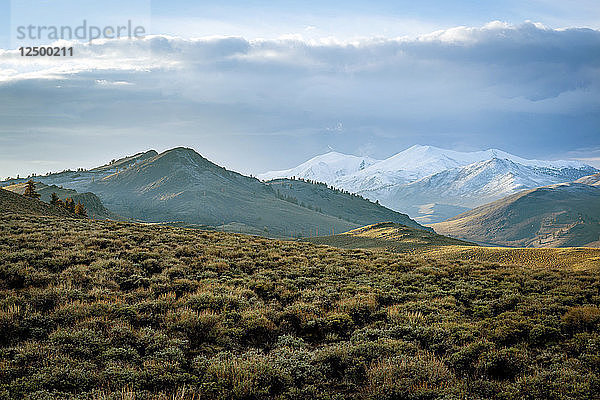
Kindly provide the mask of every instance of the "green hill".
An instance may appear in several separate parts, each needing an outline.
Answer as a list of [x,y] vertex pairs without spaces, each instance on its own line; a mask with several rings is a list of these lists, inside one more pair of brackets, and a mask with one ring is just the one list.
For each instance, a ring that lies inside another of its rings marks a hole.
[[307,238],[306,241],[317,244],[322,244],[346,249],[371,248],[379,248],[389,250],[395,252],[405,252],[422,251],[441,246],[476,246],[472,243],[439,235],[435,233],[421,230],[391,222],[379,223],[355,229],[342,234],[313,238]]
[[15,214],[38,215],[49,216],[72,217],[75,215],[59,207],[52,206],[40,200],[29,198],[5,189],[0,188],[0,214],[4,215]]
[[325,184],[308,182],[303,180],[281,179],[276,179],[265,183],[274,189],[279,197],[292,201],[304,207],[343,219],[362,226],[371,224],[375,221],[383,222],[388,221],[423,230],[434,231],[430,228],[426,228],[412,220],[407,215],[394,211],[356,195],[343,191],[330,188]]
[[553,247],[596,246],[600,245],[600,187],[579,183],[566,183],[524,191],[474,209],[441,223],[431,225],[438,233],[462,239],[496,245],[518,247]]
[[[67,189],[54,185],[47,185],[40,182],[35,182],[36,191],[40,196],[40,200],[44,202],[49,203],[51,199],[52,193],[56,193],[61,200],[65,200],[67,198],[72,198],[75,203],[82,203],[86,208],[88,216],[95,218],[106,219],[120,219],[120,217],[106,209],[99,198],[94,194],[89,192],[85,193],[79,193],[76,191],[71,189]],[[27,183],[19,183],[8,186],[5,186],[4,189],[17,193],[22,195],[25,191]]]

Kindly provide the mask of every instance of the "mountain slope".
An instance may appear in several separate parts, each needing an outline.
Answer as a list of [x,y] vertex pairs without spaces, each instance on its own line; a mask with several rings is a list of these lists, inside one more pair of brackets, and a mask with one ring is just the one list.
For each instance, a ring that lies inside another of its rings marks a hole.
[[596,245],[600,238],[600,187],[577,183],[564,183],[524,191],[474,209],[442,223],[431,224],[436,232],[458,238],[497,245],[527,247],[558,247]]
[[8,190],[0,188],[0,214],[16,214],[39,215],[48,216],[71,217],[76,217],[75,215],[59,207],[52,206],[39,200],[26,197]]
[[[363,168],[345,173],[341,169],[334,175],[326,173],[316,174],[312,160],[302,165],[311,164],[312,169],[298,167],[287,171],[289,176],[293,174],[298,177],[318,180],[348,191],[359,194],[373,201],[378,200],[385,206],[400,212],[404,212],[424,223],[439,222],[456,215],[467,208],[472,208],[517,192],[521,190],[571,181],[599,171],[578,161],[555,161],[529,160],[495,149],[472,152],[463,152],[441,149],[436,147],[415,145],[384,160],[376,162]],[[328,171],[334,168],[327,164],[326,156],[319,156],[319,171]],[[285,176],[285,171],[279,171],[276,176]],[[272,176],[271,172],[262,176]]]
[[384,222],[358,228],[341,234],[322,237],[307,238],[305,241],[317,244],[327,245],[339,248],[348,249],[383,249],[394,252],[426,252],[448,246],[455,247],[467,247],[478,246],[472,243],[440,235],[433,232],[427,232],[391,222]]
[[[44,202],[49,203],[51,199],[52,193],[56,193],[61,200],[64,200],[68,197],[72,198],[75,203],[82,203],[86,208],[88,216],[95,218],[108,219],[118,219],[119,217],[115,214],[111,212],[104,206],[99,198],[93,193],[88,192],[84,193],[79,193],[75,190],[62,188],[55,185],[47,185],[40,182],[36,182],[35,185],[37,193],[40,194],[40,200]],[[26,183],[20,183],[4,187],[6,190],[23,195],[26,187]]]
[[[150,222],[178,222],[200,225],[239,227],[235,230],[249,231],[244,226],[251,227],[250,231],[277,236],[311,236],[321,232],[343,232],[359,226],[356,222],[312,210],[279,198],[273,188],[255,179],[227,170],[212,163],[191,149],[177,148],[165,152],[90,184],[90,189],[99,195],[108,208],[121,215]],[[378,221],[375,217],[358,217],[359,220]],[[371,208],[378,208],[375,204],[369,203]],[[407,217],[397,214],[398,219]]]
[[[301,180],[277,179],[265,183],[276,191],[279,197],[290,199],[310,209],[317,209],[323,213],[330,215],[361,225],[367,225],[375,221],[390,221],[418,229],[425,229],[420,225],[406,215],[371,202],[359,196],[338,190],[332,190],[324,184],[317,184]],[[432,231],[431,228],[424,228]]]

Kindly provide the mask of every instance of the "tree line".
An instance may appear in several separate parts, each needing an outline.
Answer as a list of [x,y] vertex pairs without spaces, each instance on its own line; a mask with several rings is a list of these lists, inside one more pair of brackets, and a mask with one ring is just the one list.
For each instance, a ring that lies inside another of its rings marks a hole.
[[[58,195],[54,191],[51,196],[50,203],[51,205],[62,208],[76,215],[83,216],[87,216],[87,211],[84,205],[80,202],[75,203],[75,202],[71,197],[67,197],[64,201],[60,199]],[[35,199],[40,199],[41,195],[36,191],[34,180],[30,180],[26,183],[26,187],[24,192],[24,196]]]

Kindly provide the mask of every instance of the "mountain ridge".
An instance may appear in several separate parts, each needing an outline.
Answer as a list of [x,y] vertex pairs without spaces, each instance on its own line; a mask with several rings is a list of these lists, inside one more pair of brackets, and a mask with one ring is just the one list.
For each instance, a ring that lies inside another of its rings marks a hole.
[[[206,227],[279,237],[309,236],[327,232],[342,232],[367,224],[390,220],[424,230],[432,230],[413,221],[409,217],[348,193],[338,192],[326,186],[298,181],[291,185],[294,189],[282,188],[287,197],[280,196],[271,185],[216,165],[191,148],[177,147],[160,153],[150,150],[112,161],[108,164],[90,170],[64,171],[60,173],[34,177],[46,185],[56,185],[75,190],[94,193],[110,211],[125,218],[146,222],[175,224],[179,226]],[[329,198],[331,203],[324,202],[323,198]],[[288,201],[300,197],[300,201]],[[15,182],[2,182],[1,185]]]
[[600,246],[600,187],[576,182],[571,182],[545,186],[520,192],[478,207],[440,223],[431,224],[436,232],[456,238],[490,244],[513,247],[545,247]]
[[[472,208],[517,192],[524,189],[570,181],[598,172],[598,170],[580,161],[564,160],[547,161],[541,160],[528,160],[497,149],[491,149],[473,152],[463,152],[442,149],[432,146],[414,145],[383,160],[378,161],[364,168],[332,178],[330,174],[320,175],[314,173],[319,169],[310,164],[311,160],[317,160],[323,164],[323,158],[315,157],[302,164],[303,170],[311,172],[311,178],[363,196],[373,201],[379,200],[381,204],[394,210],[407,213],[413,218],[427,222],[440,222],[455,215],[455,211],[462,211],[466,208]],[[262,179],[283,175],[288,171],[302,172],[292,169],[283,171],[276,171],[258,175]],[[327,170],[327,166],[319,165],[321,170]],[[423,210],[428,210],[430,214],[423,214]]]

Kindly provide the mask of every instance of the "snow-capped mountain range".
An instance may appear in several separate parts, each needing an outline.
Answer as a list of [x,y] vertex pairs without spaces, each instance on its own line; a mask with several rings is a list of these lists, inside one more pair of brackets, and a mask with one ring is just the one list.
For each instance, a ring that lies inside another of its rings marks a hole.
[[273,171],[258,175],[262,181],[291,176],[323,182],[364,196],[374,201],[378,200],[384,205],[398,211],[405,212],[422,223],[438,222],[466,210],[526,189],[575,180],[598,172],[595,168],[578,161],[558,161],[529,160],[495,149],[472,152],[461,152],[428,146],[415,145],[384,160],[379,160],[332,152],[315,157],[294,168],[281,171]]

